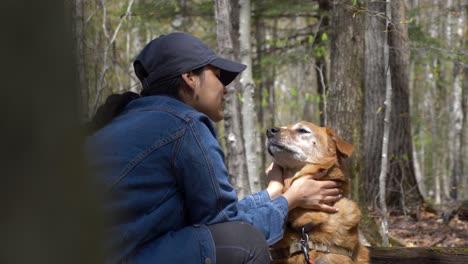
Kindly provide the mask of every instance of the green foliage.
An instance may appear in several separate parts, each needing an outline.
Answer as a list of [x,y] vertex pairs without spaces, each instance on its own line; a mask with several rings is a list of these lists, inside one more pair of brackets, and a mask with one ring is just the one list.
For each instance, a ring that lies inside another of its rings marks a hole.
[[325,32],[324,32],[321,37],[322,42],[323,41],[327,41],[328,39],[328,34]]
[[430,34],[420,26],[413,23],[410,23],[408,27],[408,33],[410,41],[415,44],[422,46],[440,45],[441,44],[439,39],[430,36]]
[[297,89],[298,88],[294,87],[290,89],[292,90],[290,91],[292,96],[295,97],[297,97],[298,94]]
[[254,16],[271,17],[271,18],[301,14],[313,13],[313,12],[317,11],[317,5],[314,1],[290,0],[286,1],[282,0],[256,0],[251,2],[255,5],[254,12]]
[[266,98],[263,98],[261,104],[262,107],[264,107],[268,106],[268,102],[267,102]]

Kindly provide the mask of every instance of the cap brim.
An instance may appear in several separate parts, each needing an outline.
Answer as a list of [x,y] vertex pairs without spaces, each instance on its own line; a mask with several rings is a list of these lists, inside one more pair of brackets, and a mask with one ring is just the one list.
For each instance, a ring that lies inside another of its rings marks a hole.
[[221,71],[220,81],[226,86],[232,82],[237,76],[240,72],[244,71],[247,67],[246,65],[229,60],[217,57],[216,59],[209,63],[209,64],[214,66],[220,69]]

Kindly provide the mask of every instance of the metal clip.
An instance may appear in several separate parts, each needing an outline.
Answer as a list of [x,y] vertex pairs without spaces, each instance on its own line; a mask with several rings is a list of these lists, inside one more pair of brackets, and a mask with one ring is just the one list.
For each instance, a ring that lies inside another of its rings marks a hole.
[[309,251],[308,249],[309,237],[305,230],[305,227],[302,227],[301,230],[301,238],[300,242],[301,244],[301,248],[305,258],[305,263],[309,264],[310,263],[308,251]]

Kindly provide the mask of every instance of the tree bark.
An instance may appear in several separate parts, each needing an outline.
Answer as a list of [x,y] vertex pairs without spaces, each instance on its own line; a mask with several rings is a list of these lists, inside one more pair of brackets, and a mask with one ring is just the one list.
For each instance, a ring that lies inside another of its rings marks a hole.
[[461,163],[462,151],[461,153],[462,135],[463,120],[462,101],[461,66],[458,62],[455,62],[454,67],[453,79],[454,77],[453,83],[452,114],[452,126],[451,132],[453,136],[453,150],[450,175],[451,175],[451,182],[450,197],[454,200],[458,200],[458,190],[460,186],[459,184],[461,177]]
[[[468,193],[466,189],[468,186],[468,177],[466,177],[468,174],[468,67],[465,66],[462,72],[463,75],[462,101],[463,122],[461,135],[462,139],[461,147],[462,159],[461,158],[462,175],[466,175],[462,178],[461,186],[465,186],[465,191],[461,192],[461,195],[463,195],[462,199],[468,199]],[[465,48],[468,44],[468,5],[465,6],[464,28],[462,38],[462,44]]]
[[395,124],[391,124],[390,119],[392,108],[392,88],[391,83],[387,81],[386,88],[386,93],[384,105],[385,105],[385,113],[383,131],[382,143],[381,166],[379,178],[379,202],[382,218],[381,226],[382,242],[383,247],[389,246],[388,231],[388,227],[386,193],[386,185],[388,166],[388,145],[390,129]]
[[250,0],[239,0],[240,6],[239,18],[240,48],[240,52],[241,62],[247,66],[247,69],[241,73],[240,80],[242,87],[242,127],[247,166],[248,175],[251,192],[257,192],[261,190],[259,164],[258,154],[259,150],[258,137],[258,129],[256,125],[256,118],[254,100],[254,94],[255,85],[253,81],[252,70],[251,45],[251,18],[251,5]]
[[355,8],[352,4],[352,0],[333,1],[332,31],[331,42],[331,69],[328,106],[329,104],[329,125],[344,139],[354,145],[355,149],[354,155],[346,161],[346,174],[350,176],[353,181],[353,195],[355,200],[359,200],[360,186],[360,167],[362,155],[362,138],[363,108],[364,100],[363,96],[364,80],[364,14],[355,14]]
[[410,122],[409,103],[409,77],[408,73],[409,67],[409,50],[408,35],[404,4],[403,0],[391,1],[391,22],[389,25],[388,42],[389,46],[389,61],[391,73],[391,80],[394,97],[392,103],[392,112],[391,123],[395,124],[391,129],[389,154],[390,160],[389,177],[388,188],[389,192],[387,198],[388,206],[402,212],[415,211],[423,201],[423,199],[418,188],[414,172],[412,152],[412,139]]
[[381,170],[383,129],[384,125],[384,113],[386,109],[384,105],[386,85],[386,68],[387,62],[385,57],[386,35],[386,2],[378,0],[367,0],[367,9],[369,14],[365,16],[366,21],[365,40],[365,61],[364,65],[365,75],[364,137],[364,156],[363,169],[364,185],[366,190],[363,194],[365,200],[368,205],[374,205],[375,199],[378,195],[379,191],[378,187],[378,176]]
[[[256,55],[256,59],[254,65],[255,70],[253,71],[258,74],[253,78],[257,78],[261,80],[257,86],[255,96],[256,100],[256,104],[258,107],[258,112],[257,121],[261,128],[259,129],[260,133],[259,135],[260,139],[260,148],[264,150],[266,147],[266,134],[264,131],[271,127],[266,123],[267,117],[270,113],[267,111],[268,99],[268,88],[267,81],[269,73],[268,72],[268,67],[262,67],[262,61],[263,57],[262,46],[263,41],[266,39],[265,35],[266,31],[265,26],[265,21],[261,18],[261,14],[255,12],[255,17],[254,16],[255,23]],[[265,171],[267,165],[268,151],[262,151],[259,153],[261,158],[260,167],[261,171]],[[261,188],[266,187],[265,184]],[[259,10],[255,8],[255,11]],[[265,183],[262,180],[261,183]]]
[[[239,105],[237,93],[240,88],[240,84],[237,78],[233,83],[226,87],[228,94],[226,99],[224,125],[226,144],[226,161],[230,179],[236,190],[239,198],[241,198],[251,193],[247,175],[247,172],[243,139],[241,134],[241,119],[239,113]],[[235,41],[238,35],[236,28],[237,22],[238,5],[232,6],[233,1],[227,0],[215,0],[215,16],[217,28],[217,33],[218,53],[225,58],[235,60],[238,58],[239,54],[236,54]]]

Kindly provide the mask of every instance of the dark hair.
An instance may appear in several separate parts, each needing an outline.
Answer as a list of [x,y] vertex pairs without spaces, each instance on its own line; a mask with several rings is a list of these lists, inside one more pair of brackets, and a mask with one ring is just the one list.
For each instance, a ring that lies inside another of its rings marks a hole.
[[[165,80],[154,83],[149,86],[145,85],[145,81],[142,82],[143,86],[143,89],[141,93],[140,92],[141,96],[162,95],[166,95],[181,100],[180,95],[180,91],[185,88],[185,83],[182,77],[179,74],[178,76]],[[192,73],[196,75],[200,75],[204,68],[204,66],[191,70]],[[142,72],[137,69],[141,66],[141,63],[135,63],[134,68],[135,66],[135,72],[140,73]]]
[[[143,84],[143,91],[139,94],[132,92],[126,92],[122,94],[112,94],[108,96],[104,104],[99,107],[94,116],[87,126],[88,134],[92,134],[105,126],[112,121],[112,119],[122,113],[122,112],[128,103],[135,99],[146,96],[159,95],[166,95],[181,100],[180,95],[181,89],[186,89],[185,82],[181,76],[177,76],[170,79],[152,84],[149,88]],[[199,76],[202,73],[204,66],[190,71]]]
[[92,134],[106,125],[116,116],[120,114],[128,103],[133,100],[140,97],[140,95],[136,93],[132,92],[126,92],[122,94],[112,94],[108,96],[104,104],[100,106],[97,110],[95,114],[89,123],[87,129],[89,134]]

